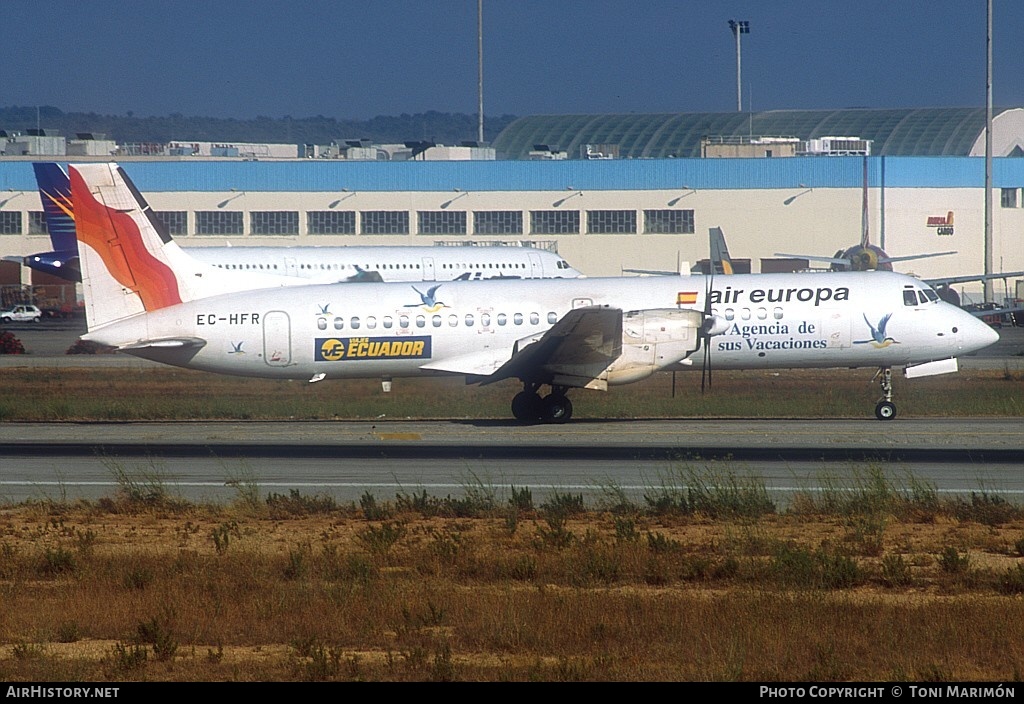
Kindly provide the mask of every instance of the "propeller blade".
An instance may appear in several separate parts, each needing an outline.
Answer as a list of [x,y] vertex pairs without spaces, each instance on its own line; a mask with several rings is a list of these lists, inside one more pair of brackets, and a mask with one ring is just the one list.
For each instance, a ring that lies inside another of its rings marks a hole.
[[711,304],[711,295],[713,287],[713,281],[715,270],[713,261],[710,272],[706,282],[704,316],[700,332],[701,340],[704,350],[702,366],[701,389],[702,395],[706,388],[710,389],[712,381],[710,346],[710,324],[712,319]]

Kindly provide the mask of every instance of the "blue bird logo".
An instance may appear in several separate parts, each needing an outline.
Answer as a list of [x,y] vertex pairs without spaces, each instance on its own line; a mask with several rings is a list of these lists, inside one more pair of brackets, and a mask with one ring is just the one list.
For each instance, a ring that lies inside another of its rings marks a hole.
[[870,330],[872,339],[866,340],[854,341],[855,344],[870,344],[877,348],[884,348],[894,344],[900,344],[895,339],[887,335],[886,330],[887,325],[893,313],[888,313],[882,317],[878,323],[877,327],[870,322],[864,313],[864,319]]
[[320,311],[319,315],[326,315],[330,314],[329,308],[330,303],[322,305],[318,304]]
[[241,341],[237,343],[231,342],[232,349],[228,354],[245,354],[245,352],[242,348],[244,341]]
[[412,286],[413,290],[420,296],[421,304],[408,304],[404,307],[416,307],[420,305],[428,312],[435,312],[446,307],[443,302],[436,300],[436,291],[440,288],[441,283],[432,287],[425,293]]

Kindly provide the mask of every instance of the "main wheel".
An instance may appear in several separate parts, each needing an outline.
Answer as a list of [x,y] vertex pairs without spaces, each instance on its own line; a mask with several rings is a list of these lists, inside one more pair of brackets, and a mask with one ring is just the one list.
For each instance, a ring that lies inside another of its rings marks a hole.
[[890,420],[896,417],[896,407],[894,403],[887,401],[883,401],[876,405],[875,413],[877,420]]
[[536,422],[541,420],[542,404],[540,397],[534,392],[524,390],[520,392],[513,398],[511,406],[512,413],[515,418],[522,422]]
[[571,418],[573,409],[571,402],[565,395],[552,393],[542,400],[541,414],[541,418],[544,422],[557,424],[566,422]]

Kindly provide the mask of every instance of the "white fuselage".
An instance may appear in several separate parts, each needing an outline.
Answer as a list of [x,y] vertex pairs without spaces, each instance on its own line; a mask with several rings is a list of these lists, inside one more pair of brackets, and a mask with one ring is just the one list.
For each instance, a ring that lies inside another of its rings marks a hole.
[[554,252],[536,248],[491,245],[487,246],[406,246],[384,247],[363,246],[343,247],[191,247],[184,250],[195,259],[225,270],[263,273],[302,278],[314,283],[335,283],[355,280],[375,274],[384,282],[479,280],[495,278],[574,278],[582,275]]
[[[90,331],[86,338],[118,347],[157,340],[193,340],[191,348],[149,346],[131,353],[178,366],[236,375],[285,378],[385,378],[462,371],[459,360],[473,357],[476,370],[482,358],[495,367],[512,357],[520,342],[543,333],[574,308],[607,307],[628,311],[678,309],[705,310],[706,276],[554,280],[449,282],[430,289],[416,284],[314,285],[218,295],[138,315]],[[918,364],[969,353],[994,342],[998,335],[970,314],[938,300],[928,286],[911,277],[881,272],[741,275],[715,277],[711,308],[721,333],[711,338],[710,358],[715,369],[889,366]],[[627,325],[622,341],[643,349],[644,340],[630,340]]]

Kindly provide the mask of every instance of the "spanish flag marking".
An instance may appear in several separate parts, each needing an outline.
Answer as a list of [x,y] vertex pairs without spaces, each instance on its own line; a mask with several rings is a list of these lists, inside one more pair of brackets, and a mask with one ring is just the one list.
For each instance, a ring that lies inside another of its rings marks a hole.
[[697,303],[698,293],[691,291],[685,292],[677,292],[677,305],[692,305]]

